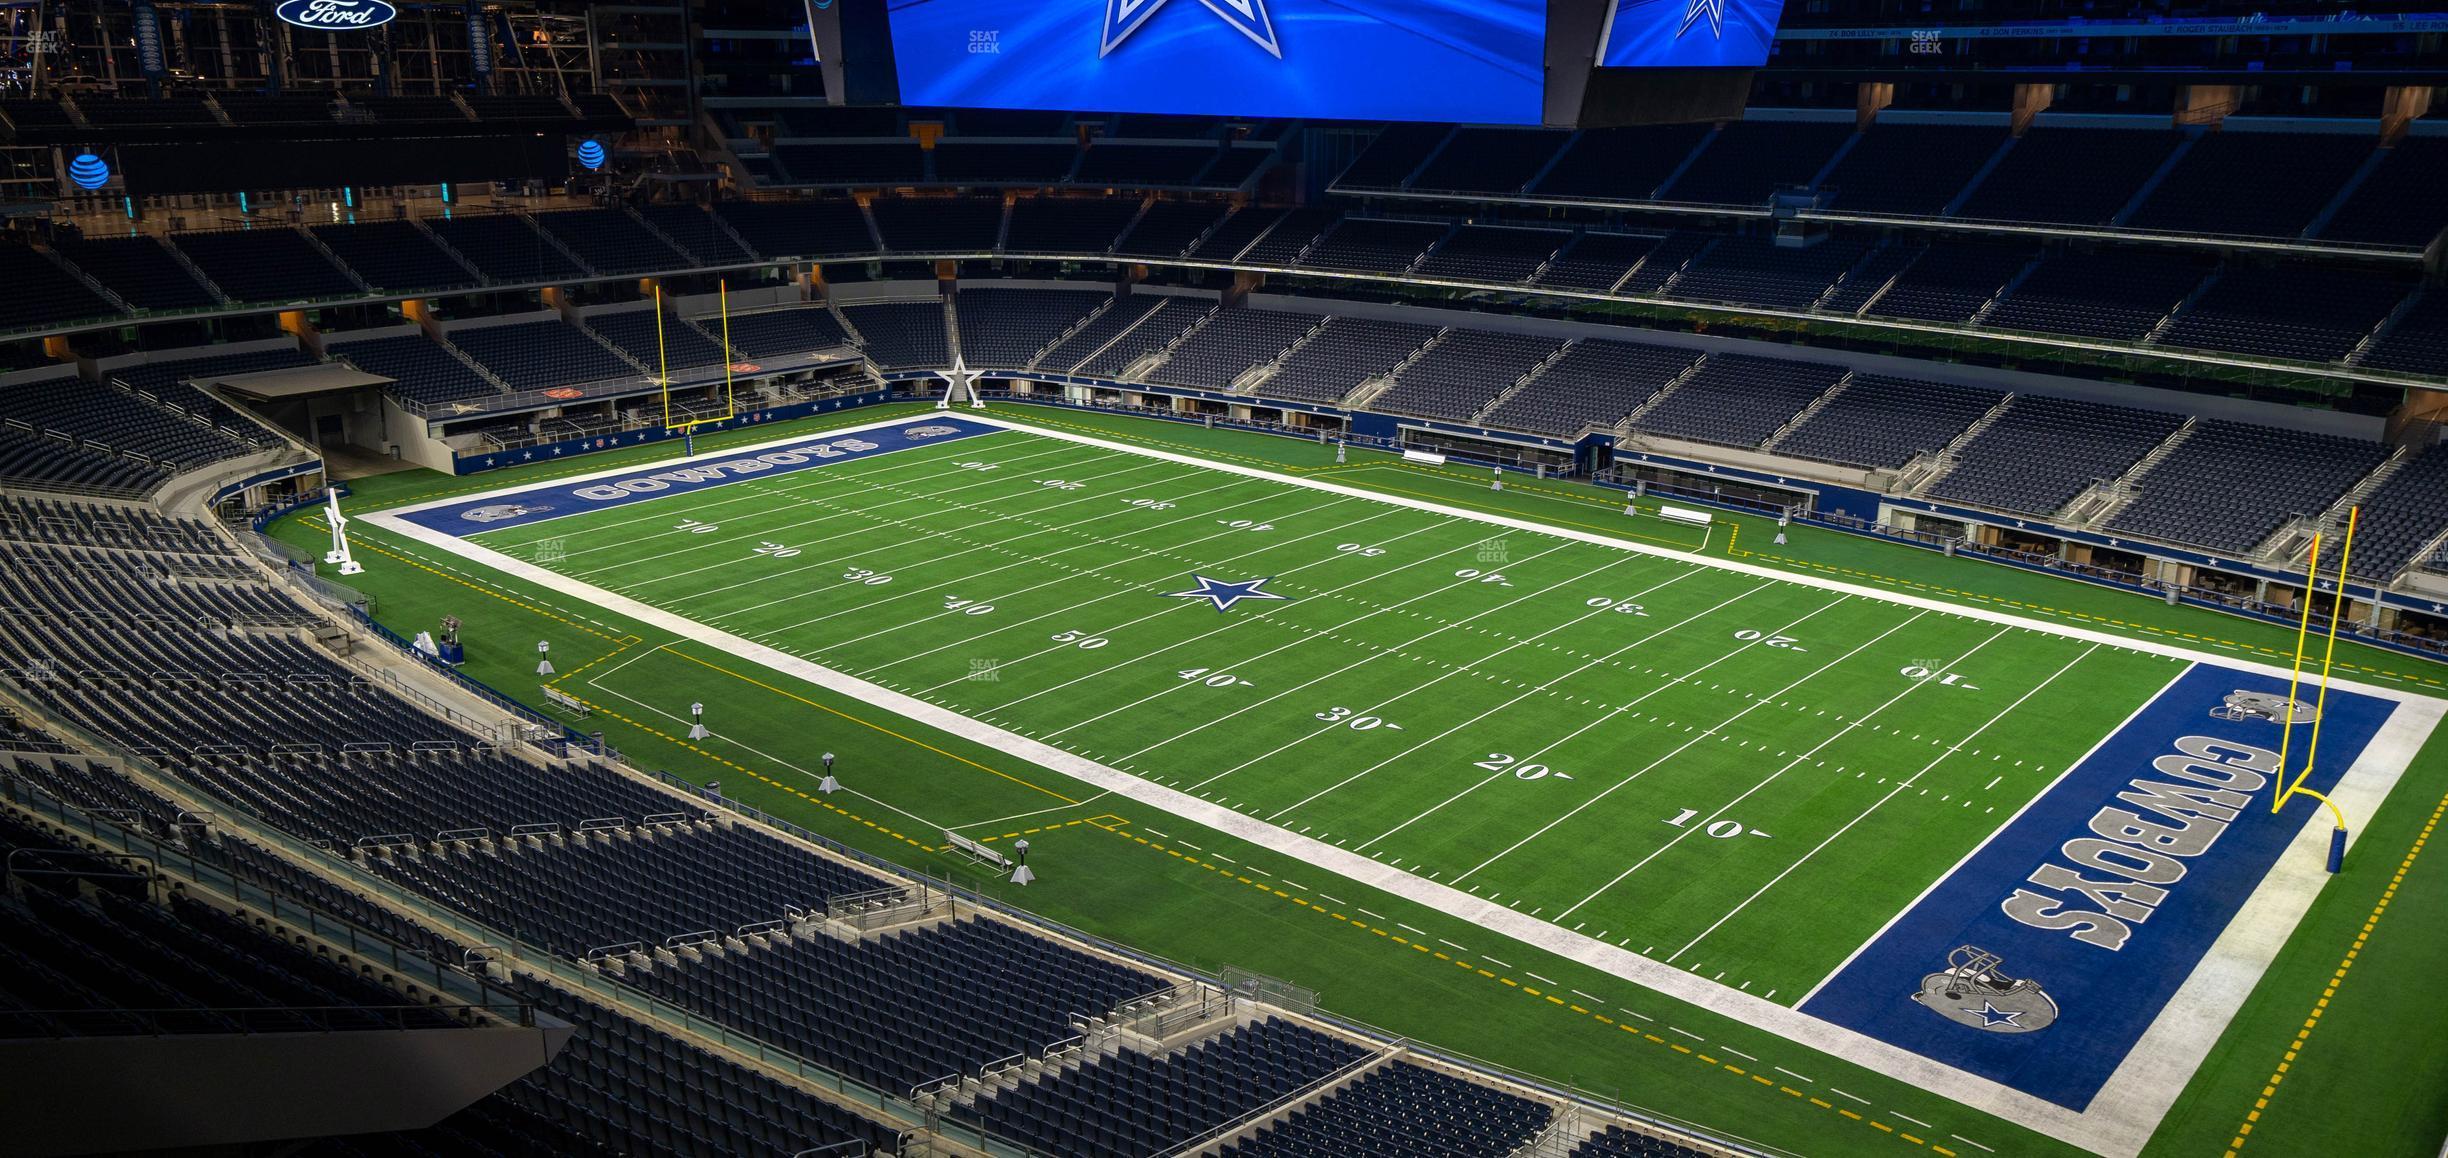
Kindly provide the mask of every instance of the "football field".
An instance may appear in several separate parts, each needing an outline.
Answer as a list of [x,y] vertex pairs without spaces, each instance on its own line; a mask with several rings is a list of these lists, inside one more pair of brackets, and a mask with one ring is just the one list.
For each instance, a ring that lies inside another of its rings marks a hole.
[[[1856,1057],[1932,1064],[1929,1081],[1962,1080],[1961,1097],[2064,1136],[2142,1127],[2156,1095],[2119,1096],[2118,1062],[2141,1041],[2204,1050],[2241,994],[2197,983],[2197,965],[2256,971],[2267,952],[2221,936],[2240,911],[2291,923],[2319,883],[2297,854],[2327,839],[2306,799],[2271,817],[2268,757],[2283,726],[2233,709],[2237,693],[2284,694],[2284,677],[2158,647],[1700,557],[1701,530],[1627,516],[1617,537],[1539,527],[1289,476],[961,416],[897,421],[673,469],[628,471],[388,512],[376,524],[601,604],[646,610],[752,665],[857,689],[908,715],[951,716],[1086,784],[1209,822],[1215,811],[1324,873],[1401,885],[1479,923]],[[2340,691],[2330,704],[2321,786],[2376,802],[2438,716],[2436,703]],[[653,648],[601,664],[558,686],[580,697],[682,722],[693,657]],[[877,802],[927,836],[1066,808],[1087,795],[1014,785],[997,792],[886,797]],[[1915,991],[1973,936],[2050,996],[1996,994],[1960,1011],[1919,1008]],[[2145,809],[2119,845],[2108,853],[2103,805]],[[775,751],[787,737],[737,737]]]

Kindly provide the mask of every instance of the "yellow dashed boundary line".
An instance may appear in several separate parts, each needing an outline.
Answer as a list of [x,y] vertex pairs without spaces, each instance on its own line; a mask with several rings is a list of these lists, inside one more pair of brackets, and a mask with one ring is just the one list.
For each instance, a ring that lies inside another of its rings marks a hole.
[[[1761,1087],[1770,1087],[1796,1098],[1806,1097],[1799,1090],[1776,1085],[1774,1081],[1644,1030],[1567,1001],[1532,984],[1499,974],[1471,961],[1460,959],[1427,944],[1289,892],[1268,881],[1255,880],[1230,866],[1218,864],[1118,827],[1108,828],[1118,837],[1252,888],[1417,953],[1423,954],[1552,1005],[1612,1026],[1635,1039],[1662,1046],[1712,1068]],[[1812,1104],[1950,1158],[1955,1158],[1954,1152],[1880,1122],[1814,1097],[1806,1099]]]
[[1067,804],[1078,804],[1082,802],[1050,789],[932,745],[872,722],[685,653],[669,643],[656,649],[690,662],[899,740],[997,777],[1050,796]]
[[[1014,839],[1045,832],[1055,831],[1085,825],[1115,832],[1130,822],[1125,818],[1110,814],[1027,828],[992,836],[974,838],[982,843]],[[937,851],[947,851],[955,846],[946,844],[937,846]]]
[[593,712],[604,715],[710,760],[732,770],[833,812],[914,847],[931,852],[936,851],[936,846],[921,841],[885,825],[877,823],[816,796],[723,757],[643,722],[577,696],[572,696]]
[[548,682],[555,686],[613,658],[617,657],[643,641],[640,637],[628,636],[623,638],[616,647],[564,673],[555,676]]
[[2357,933],[2352,944],[2296,1032],[2294,1038],[2237,1129],[2225,1153],[2227,1158],[2236,1158],[2308,1040],[2322,1018],[2422,850],[2443,818],[2448,816],[2448,798],[2443,798],[2412,844],[2386,888]]

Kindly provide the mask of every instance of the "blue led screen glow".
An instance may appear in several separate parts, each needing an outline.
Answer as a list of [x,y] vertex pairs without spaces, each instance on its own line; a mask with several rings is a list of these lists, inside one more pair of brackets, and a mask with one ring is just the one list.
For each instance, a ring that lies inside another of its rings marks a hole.
[[110,172],[106,163],[94,153],[84,153],[73,158],[69,167],[69,175],[72,182],[80,188],[90,191],[99,190],[109,183]]
[[1767,62],[1784,0],[1616,0],[1599,56],[1600,66],[1634,68],[1758,68]]
[[904,105],[927,106],[1525,124],[1541,121],[1546,0],[1029,0],[890,0],[889,15]]

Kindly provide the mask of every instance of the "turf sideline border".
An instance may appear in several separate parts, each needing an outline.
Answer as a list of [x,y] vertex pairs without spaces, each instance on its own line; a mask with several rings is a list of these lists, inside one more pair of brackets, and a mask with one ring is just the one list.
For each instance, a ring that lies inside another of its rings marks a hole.
[[[674,468],[655,462],[405,506],[361,516],[366,523],[902,715],[1533,946],[1881,1073],[2110,1158],[2137,1155],[2314,897],[2326,874],[2308,866],[2327,842],[2321,817],[2311,814],[2287,851],[2093,1102],[2095,1109],[2078,1113],[1869,1037],[1276,826],[992,725],[507,556],[469,540],[402,520],[408,513]],[[2152,654],[2284,677],[2283,668],[1723,559],[1712,558],[1560,527],[1009,421],[972,411],[960,417],[1014,431],[1570,540]],[[2340,792],[2370,816],[2448,709],[2448,701],[2346,681],[2335,685],[2398,703],[2400,708],[2341,781]],[[828,437],[928,420],[922,415],[820,432]],[[736,456],[810,440],[810,434],[725,451]],[[2148,1058],[2146,1050],[2185,1054]]]

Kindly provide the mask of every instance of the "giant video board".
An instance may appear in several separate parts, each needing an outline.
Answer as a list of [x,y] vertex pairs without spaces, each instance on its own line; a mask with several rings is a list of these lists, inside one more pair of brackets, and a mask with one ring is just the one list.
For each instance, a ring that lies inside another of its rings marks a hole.
[[1602,67],[1639,68],[1759,68],[1768,58],[1785,0],[1615,0],[1597,58]]
[[890,0],[888,13],[904,105],[1298,118],[1536,124],[1541,120],[1547,0]]

